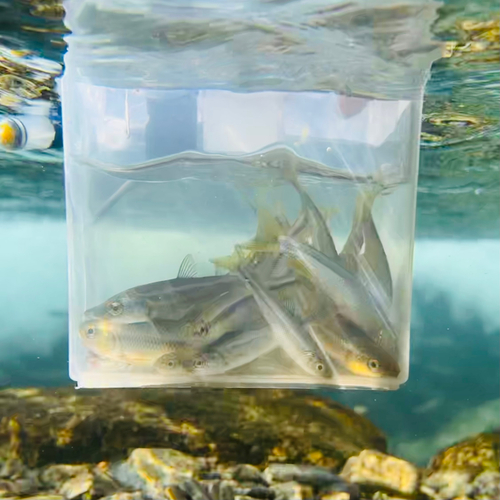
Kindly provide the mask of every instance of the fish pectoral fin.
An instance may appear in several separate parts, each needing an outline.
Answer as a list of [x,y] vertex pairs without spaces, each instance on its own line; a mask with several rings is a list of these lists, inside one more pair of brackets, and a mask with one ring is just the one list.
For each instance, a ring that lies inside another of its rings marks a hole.
[[197,275],[196,265],[193,257],[190,253],[184,257],[184,258],[180,265],[178,273],[177,278],[195,278]]

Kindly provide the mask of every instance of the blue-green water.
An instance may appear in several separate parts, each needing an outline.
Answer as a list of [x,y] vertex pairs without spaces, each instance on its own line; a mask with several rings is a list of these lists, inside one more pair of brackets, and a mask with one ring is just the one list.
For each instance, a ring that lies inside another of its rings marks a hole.
[[[454,54],[435,63],[426,91],[421,149],[415,257],[410,379],[399,391],[386,393],[362,391],[350,392],[331,391],[332,398],[359,408],[387,433],[392,450],[411,459],[423,462],[437,449],[468,435],[500,426],[499,271],[499,119],[498,10],[495,2],[455,2],[445,2],[433,29],[436,36],[453,46]],[[66,229],[64,219],[62,151],[53,149],[42,153],[22,154],[0,152],[0,284],[0,386],[56,386],[70,384],[67,367]],[[56,7],[43,13],[23,2],[0,2],[0,45],[32,49],[36,54],[61,62],[63,51],[61,14]],[[464,21],[485,24],[483,28],[468,29]],[[0,112],[7,113],[13,110],[4,104]],[[7,72],[0,63],[0,77]]]

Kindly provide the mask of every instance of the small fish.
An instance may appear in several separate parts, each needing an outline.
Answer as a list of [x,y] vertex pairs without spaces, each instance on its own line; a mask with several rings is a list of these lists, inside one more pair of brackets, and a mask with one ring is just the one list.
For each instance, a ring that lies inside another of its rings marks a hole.
[[[375,200],[381,189],[379,188],[373,188],[369,191],[363,191],[358,194],[352,227],[351,231],[340,255],[341,260],[345,268],[354,273],[359,273],[363,276],[372,274],[378,281],[383,289],[389,300],[392,298],[393,289],[391,273],[387,257],[372,217],[372,208]],[[368,270],[363,274],[363,268]]]
[[188,348],[180,349],[167,354],[158,360],[155,366],[160,372],[171,374],[181,374],[198,376],[220,374],[245,365],[276,348],[277,344],[267,323],[262,329],[253,331],[247,330],[228,332],[214,342],[206,345],[198,351]]
[[[262,329],[268,325],[247,286],[236,276],[227,276],[208,278],[189,278],[191,265],[189,260],[184,259],[177,279],[130,289],[113,297],[107,302],[88,311],[84,315],[80,332],[80,336],[85,346],[100,357],[132,364],[154,364],[163,357],[163,366],[173,367],[174,362],[169,363],[168,355],[173,359],[176,352],[179,359],[183,358],[183,363],[193,362],[203,347],[214,342],[229,332]],[[273,336],[268,334],[268,343],[272,342]]]
[[86,321],[82,323],[79,332],[83,345],[97,356],[126,364],[153,366],[158,358],[168,353],[174,352],[178,345],[159,334],[151,322],[145,321],[137,323],[122,323],[103,319]]
[[277,340],[290,357],[303,369],[312,375],[323,378],[328,378],[332,376],[332,371],[328,362],[316,343],[302,326],[282,305],[279,301],[273,298],[269,291],[266,291],[262,285],[250,274],[246,268],[241,268],[239,272],[242,278],[246,280],[260,308],[263,315],[269,324]]
[[337,373],[345,373],[365,377],[375,378],[388,377],[397,377],[401,371],[396,358],[386,351],[381,345],[355,324],[336,314],[335,307],[328,308],[328,313],[317,321],[313,321],[308,324],[311,333],[322,346],[332,362]]
[[140,321],[144,319],[167,319],[171,321],[181,320],[189,314],[194,315],[201,313],[202,305],[237,289],[246,290],[238,277],[229,275],[219,276],[197,277],[192,256],[187,255],[182,262],[177,277],[173,279],[152,283],[131,288],[113,296],[105,302],[86,311],[84,315],[84,320],[97,319],[111,319],[116,322],[127,323]]
[[385,310],[385,301],[380,297],[370,292],[356,275],[347,270],[335,260],[330,259],[325,255],[309,245],[300,243],[290,238],[284,238],[280,239],[283,252],[298,260],[303,267],[307,278],[318,284],[325,292],[335,305],[337,313],[362,329],[374,338],[389,338],[395,341],[396,335]]

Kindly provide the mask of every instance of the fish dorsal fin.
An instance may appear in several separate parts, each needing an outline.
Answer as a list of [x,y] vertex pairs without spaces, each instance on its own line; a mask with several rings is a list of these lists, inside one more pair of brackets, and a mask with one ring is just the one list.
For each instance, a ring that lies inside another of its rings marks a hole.
[[278,237],[282,235],[284,231],[283,228],[277,219],[271,214],[269,210],[259,207],[257,213],[258,218],[258,222],[256,234],[255,241],[264,242],[268,243],[277,241]]
[[177,278],[196,278],[197,274],[196,266],[192,254],[187,254],[181,263],[178,273]]
[[320,213],[327,225],[328,226],[329,226],[333,217],[339,214],[340,210],[336,207],[323,207],[318,209]]

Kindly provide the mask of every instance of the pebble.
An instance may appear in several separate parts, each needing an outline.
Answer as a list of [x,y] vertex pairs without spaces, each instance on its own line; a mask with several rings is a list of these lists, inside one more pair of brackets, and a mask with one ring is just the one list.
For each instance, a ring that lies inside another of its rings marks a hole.
[[473,489],[471,482],[471,474],[465,471],[455,471],[450,470],[435,473],[424,479],[424,480],[420,488],[421,492],[434,500],[462,498],[467,498],[472,493]]
[[189,496],[187,494],[180,486],[176,485],[172,485],[165,488],[164,493],[166,500],[189,500]]
[[88,492],[92,490],[93,484],[93,476],[88,470],[84,470],[76,476],[64,482],[58,491],[63,497],[69,500],[79,497]]
[[208,490],[209,494],[213,500],[234,500],[234,490],[233,486],[230,481],[219,481],[212,483],[208,485]]
[[208,490],[207,486],[198,482],[194,480],[188,480],[178,486],[187,494],[187,498],[193,500],[211,500]]
[[292,464],[280,464],[272,463],[264,470],[263,475],[265,479],[268,483],[283,482],[289,482],[293,481],[294,477],[300,472],[299,466]]
[[234,491],[236,495],[243,495],[252,498],[260,500],[274,500],[276,495],[274,490],[270,488],[266,487],[255,487],[251,488],[236,488]]
[[313,489],[309,486],[300,484],[292,481],[273,485],[273,489],[275,492],[275,500],[309,500],[313,498],[314,494]]
[[143,500],[144,498],[143,493],[138,491],[136,492],[121,492],[108,496],[102,498],[99,500]]
[[350,493],[346,492],[331,492],[324,495],[321,495],[320,499],[323,500],[351,500],[352,497],[351,497]]
[[179,484],[192,479],[199,470],[201,466],[196,459],[179,451],[170,449],[134,449],[126,461],[111,467],[112,477],[124,486],[136,490],[140,490],[154,499],[164,499],[164,490],[168,485]]
[[255,466],[247,464],[243,464],[237,466],[233,471],[232,475],[235,480],[241,483],[250,482],[261,484],[268,486],[268,483],[260,471]]
[[484,471],[475,478],[473,483],[474,493],[474,498],[477,500],[487,500],[500,499],[500,472],[496,471]]
[[81,474],[90,471],[87,465],[51,465],[42,471],[40,478],[43,484],[50,487],[58,487],[64,482]]
[[340,475],[343,478],[349,482],[372,488],[378,488],[404,495],[412,495],[417,492],[419,477],[418,469],[412,464],[396,457],[392,456],[373,450],[364,450],[357,456],[352,457],[348,459]]

